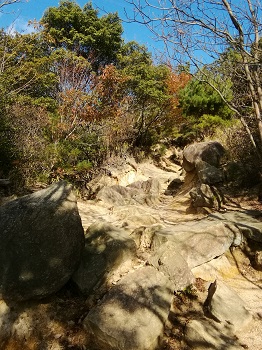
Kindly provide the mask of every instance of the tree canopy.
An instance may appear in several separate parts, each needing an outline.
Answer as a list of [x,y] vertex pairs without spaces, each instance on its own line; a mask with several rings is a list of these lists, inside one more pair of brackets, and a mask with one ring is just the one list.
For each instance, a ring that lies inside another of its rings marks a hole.
[[61,0],[58,7],[49,7],[40,21],[43,26],[43,32],[49,40],[51,47],[58,48],[64,48],[93,61],[94,65],[98,66],[104,64],[114,63],[116,59],[116,55],[121,46],[122,42],[121,36],[123,31],[120,19],[116,13],[112,13],[99,17],[98,11],[93,8],[91,3],[87,3],[82,9],[74,0]]

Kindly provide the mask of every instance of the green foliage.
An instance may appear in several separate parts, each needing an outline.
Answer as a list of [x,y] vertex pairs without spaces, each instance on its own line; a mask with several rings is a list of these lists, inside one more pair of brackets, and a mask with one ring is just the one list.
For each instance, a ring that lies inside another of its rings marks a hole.
[[261,170],[257,155],[252,145],[244,127],[239,120],[235,119],[234,124],[229,127],[224,127],[217,129],[214,136],[216,140],[220,141],[220,143],[224,145],[227,151],[224,160],[224,172],[230,189],[234,190],[235,189],[252,187],[261,182]]
[[165,80],[168,73],[168,68],[164,65],[154,65],[151,56],[145,46],[140,45],[135,42],[130,42],[124,45],[118,57],[118,67],[130,78],[129,83],[130,92],[136,97],[136,99],[141,105],[150,99],[156,99],[160,100],[163,99],[165,84]]
[[197,291],[194,285],[192,284],[189,285],[183,290],[184,294],[190,297],[194,297],[192,298],[196,297]]
[[[232,87],[231,92],[230,101],[235,108],[237,107],[238,110],[243,116],[248,115],[252,115],[253,113],[252,108],[253,110],[252,101],[249,89],[249,82],[246,76],[242,60],[242,56],[232,48],[227,48],[224,53],[220,55],[219,59],[213,63],[213,67],[219,74],[222,78],[225,83],[229,81]],[[224,86],[228,84],[223,84],[223,81],[220,86]]]
[[220,116],[217,115],[203,114],[196,123],[193,119],[193,126],[192,128],[194,132],[198,135],[202,134],[203,136],[208,137],[212,137],[214,134],[217,128],[222,127],[226,127],[232,125],[232,121],[227,119],[224,119]]
[[68,180],[81,190],[83,185],[90,177],[90,172],[92,172],[95,167],[99,167],[100,163],[104,160],[105,150],[103,143],[100,142],[100,137],[94,132],[89,134],[87,133],[78,134],[77,137],[72,140],[61,140],[55,143],[50,143],[48,147],[48,156],[52,161],[52,167],[49,173],[48,182],[64,179]]
[[8,176],[12,181],[16,189],[26,187],[37,181],[39,174],[44,173],[50,169],[50,162],[46,154],[46,148],[48,143],[44,135],[45,130],[49,124],[49,120],[47,112],[41,107],[33,105],[30,100],[24,101],[20,99],[6,107],[6,127],[2,132],[2,137],[9,150],[9,158],[5,160],[5,167],[8,167]]
[[84,160],[79,162],[76,165],[76,170],[81,172],[83,171],[90,170],[92,167],[92,163],[90,161]]
[[[191,80],[184,89],[180,90],[179,97],[179,102],[185,121],[177,132],[177,136],[182,143],[192,142],[193,139],[202,140],[206,137],[212,137],[217,127],[230,126],[233,115],[232,111],[225,103],[217,92],[207,84],[197,80]],[[230,82],[223,84],[225,85],[224,89],[227,90],[228,98],[232,95]],[[221,76],[216,83],[221,82]],[[210,79],[214,80],[210,74]]]
[[123,46],[121,51],[118,56],[118,66],[129,79],[127,85],[128,96],[132,97],[130,105],[132,112],[135,116],[134,128],[136,133],[134,140],[134,146],[150,147],[153,144],[158,142],[160,137],[160,130],[165,129],[165,119],[167,111],[167,103],[169,99],[169,96],[167,92],[166,79],[169,72],[168,68],[164,65],[154,65],[152,59],[145,46],[141,46],[135,42],[129,42]]
[[[5,101],[9,103],[17,100],[17,96],[22,94],[35,99],[42,103],[49,104],[54,96],[54,91],[57,84],[57,78],[55,74],[52,70],[53,63],[49,56],[47,45],[43,43],[42,39],[38,34],[24,35],[19,34],[11,35],[2,31],[0,33],[0,56],[1,60],[0,81],[0,93]],[[43,101],[47,98],[46,102]]]
[[177,292],[176,295],[183,300],[188,299],[197,299],[197,288],[192,284],[190,284],[182,290]]
[[218,93],[208,85],[197,80],[191,80],[185,88],[181,90],[180,95],[180,99],[179,101],[184,115],[192,117],[196,120],[205,114],[213,115],[217,115],[226,120],[231,118],[232,112],[229,108],[223,101]]

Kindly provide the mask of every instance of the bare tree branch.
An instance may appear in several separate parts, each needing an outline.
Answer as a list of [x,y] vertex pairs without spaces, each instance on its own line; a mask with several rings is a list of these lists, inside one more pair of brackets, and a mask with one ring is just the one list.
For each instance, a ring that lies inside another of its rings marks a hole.
[[[23,2],[22,0],[0,0],[0,12],[4,11],[2,9],[4,6],[11,5],[11,4]],[[29,0],[24,0],[27,1]]]

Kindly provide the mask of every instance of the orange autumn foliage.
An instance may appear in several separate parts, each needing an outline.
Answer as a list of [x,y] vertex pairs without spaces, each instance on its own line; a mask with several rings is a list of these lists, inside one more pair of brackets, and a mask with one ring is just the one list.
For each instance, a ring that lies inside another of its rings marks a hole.
[[78,127],[82,127],[102,121],[111,120],[116,120],[123,112],[123,106],[127,99],[124,86],[128,78],[124,76],[111,64],[105,67],[98,75],[90,74],[88,78],[88,89],[79,89],[79,84],[73,84],[60,92],[59,95],[59,120],[57,126],[58,138],[74,138],[74,135]]
[[179,94],[180,90],[184,88],[188,83],[191,79],[191,75],[189,73],[185,72],[180,72],[176,71],[171,68],[170,69],[170,73],[167,78],[166,80],[166,84],[168,93],[170,96],[170,112],[172,116],[177,122],[181,122],[183,119],[182,115],[181,110],[179,107]]

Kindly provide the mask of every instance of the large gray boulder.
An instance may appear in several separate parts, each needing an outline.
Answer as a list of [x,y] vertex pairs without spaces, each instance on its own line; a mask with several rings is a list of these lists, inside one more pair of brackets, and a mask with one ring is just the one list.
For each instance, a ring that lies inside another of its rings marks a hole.
[[59,290],[70,278],[79,263],[84,245],[84,234],[75,198],[71,186],[62,181],[45,189],[10,202],[0,207],[0,295],[5,299],[22,300],[45,297]]
[[192,188],[189,193],[189,194],[191,198],[191,206],[195,208],[203,207],[220,209],[222,205],[225,201],[223,193],[219,188],[202,183],[196,187]]
[[[219,209],[221,207],[221,203],[220,194],[214,187],[224,182],[224,176],[223,172],[219,167],[221,157],[224,155],[225,151],[222,145],[216,141],[210,141],[208,142],[195,143],[185,147],[183,154],[183,163],[182,165],[186,172],[196,174],[198,179],[196,188],[193,188],[190,194],[192,199],[191,204],[194,207],[206,207],[213,208],[217,204]],[[208,186],[212,186],[213,190],[208,188]],[[202,185],[208,185],[205,187]]]
[[210,141],[206,142],[195,143],[188,146],[183,150],[183,162],[182,166],[187,172],[194,171],[197,161],[201,160],[217,168],[219,167],[220,159],[224,155],[225,151],[223,146],[219,142],[215,141]]
[[148,266],[139,269],[134,272],[127,275],[114,287],[105,296],[98,305],[91,310],[84,321],[85,325],[91,334],[91,338],[98,349],[102,350],[151,350],[156,349],[163,333],[165,323],[168,317],[173,293],[167,277],[152,267]]

